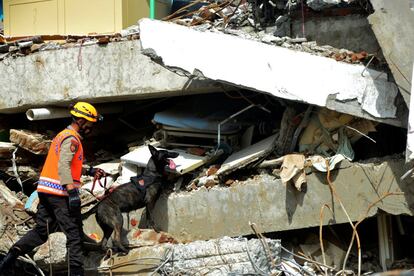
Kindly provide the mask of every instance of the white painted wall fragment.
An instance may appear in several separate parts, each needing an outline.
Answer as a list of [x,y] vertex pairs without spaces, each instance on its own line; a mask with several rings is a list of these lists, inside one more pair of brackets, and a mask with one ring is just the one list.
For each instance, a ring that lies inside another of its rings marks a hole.
[[162,59],[165,65],[178,67],[191,73],[198,69],[204,76],[213,80],[228,82],[235,85],[258,91],[270,93],[275,96],[286,99],[299,101],[320,106],[325,106],[329,95],[336,95],[337,100],[341,101],[358,100],[362,109],[377,118],[396,118],[396,108],[394,101],[398,91],[395,84],[387,81],[387,75],[374,70],[366,70],[362,76],[364,66],[348,64],[336,61],[332,59],[248,40],[221,33],[201,32],[176,24],[147,19],[142,19],[140,23],[141,44],[143,49],[153,49]]
[[[181,174],[184,174],[197,168],[204,164],[208,161],[209,157],[198,156],[187,153],[185,151],[178,149],[173,149],[172,151],[179,153],[179,157],[172,159],[176,165],[176,171]],[[139,167],[146,167],[148,162],[151,157],[151,153],[146,145],[143,145],[121,157],[121,161],[135,165]],[[165,150],[165,149],[157,147],[158,150]]]
[[[407,141],[406,156],[406,162],[408,162],[414,160],[414,102],[411,97],[410,100],[410,109],[408,123]],[[414,91],[414,64],[413,67],[413,74],[411,84],[412,86],[411,91]]]

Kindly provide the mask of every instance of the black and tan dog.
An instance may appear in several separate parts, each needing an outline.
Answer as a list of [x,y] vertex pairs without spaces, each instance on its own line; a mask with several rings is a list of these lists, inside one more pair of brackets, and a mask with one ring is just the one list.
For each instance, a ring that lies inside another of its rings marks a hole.
[[123,224],[122,212],[127,212],[146,207],[146,218],[152,227],[155,225],[152,218],[151,211],[154,206],[159,194],[160,189],[163,183],[166,165],[175,170],[175,163],[169,158],[176,158],[178,153],[155,149],[153,146],[149,145],[151,156],[145,169],[142,176],[130,179],[132,181],[116,188],[109,194],[96,206],[92,210],[87,213],[90,214],[96,211],[96,218],[98,223],[104,232],[104,236],[100,245],[106,249],[108,239],[114,231],[113,244],[114,249],[120,251],[127,252],[121,241],[121,235]]

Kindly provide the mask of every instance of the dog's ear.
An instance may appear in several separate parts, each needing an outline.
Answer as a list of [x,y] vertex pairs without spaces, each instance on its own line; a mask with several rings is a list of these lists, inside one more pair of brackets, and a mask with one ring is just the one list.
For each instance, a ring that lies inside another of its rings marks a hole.
[[175,158],[179,156],[179,153],[175,152],[168,152],[168,154],[167,158]]
[[148,145],[148,147],[152,156],[156,156],[158,152],[156,148],[151,145]]

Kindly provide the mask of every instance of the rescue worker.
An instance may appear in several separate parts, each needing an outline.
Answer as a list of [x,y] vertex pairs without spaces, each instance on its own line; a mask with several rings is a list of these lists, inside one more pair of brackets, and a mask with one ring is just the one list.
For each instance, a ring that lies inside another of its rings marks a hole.
[[[37,189],[39,200],[38,210],[36,216],[36,226],[12,246],[8,253],[0,263],[0,276],[7,272],[6,271],[15,261],[20,256],[28,253],[38,246],[46,242],[49,234],[58,231],[62,231],[66,236],[70,275],[84,275],[83,266],[83,262],[82,241],[83,235],[81,215],[80,209],[81,205],[78,189],[80,186],[80,179],[82,172],[82,166],[84,157],[82,143],[82,137],[90,133],[95,123],[102,118],[91,104],[84,102],[77,102],[71,109],[72,120],[71,124],[54,138],[51,145],[39,179]],[[89,174],[99,178],[105,175],[105,171],[98,169],[90,169]]]

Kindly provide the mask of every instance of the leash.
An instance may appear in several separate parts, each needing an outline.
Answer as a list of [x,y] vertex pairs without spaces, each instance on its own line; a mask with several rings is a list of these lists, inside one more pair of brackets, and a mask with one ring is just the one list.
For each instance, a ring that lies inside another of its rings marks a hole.
[[[107,188],[107,180],[105,175],[104,183],[101,182],[100,178],[96,177],[94,177],[93,184],[92,183],[91,193],[95,198],[98,202],[99,202],[108,197],[116,188],[117,187],[113,187]],[[98,183],[100,187],[102,187],[104,190],[104,194],[101,196],[95,196],[93,193],[96,183]]]
[[93,193],[96,183],[98,183],[100,187],[104,189],[105,191],[105,195],[107,192],[107,187],[106,189],[107,181],[106,176],[104,177],[104,181],[103,185],[99,177],[94,176],[91,192],[91,194],[95,196]]

